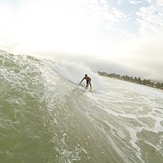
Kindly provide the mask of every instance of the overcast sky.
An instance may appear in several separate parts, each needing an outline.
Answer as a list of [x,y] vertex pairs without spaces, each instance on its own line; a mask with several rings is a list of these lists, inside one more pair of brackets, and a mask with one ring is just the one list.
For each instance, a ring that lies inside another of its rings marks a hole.
[[57,59],[73,59],[76,61],[85,61],[97,69],[108,72],[110,71],[118,73],[124,72],[128,75],[137,75],[145,78],[163,80],[163,0],[0,0],[0,49],[15,54],[23,54],[49,56],[53,56]]

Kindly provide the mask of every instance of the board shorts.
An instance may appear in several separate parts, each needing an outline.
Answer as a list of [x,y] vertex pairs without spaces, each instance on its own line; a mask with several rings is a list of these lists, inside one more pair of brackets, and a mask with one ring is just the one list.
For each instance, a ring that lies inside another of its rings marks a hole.
[[86,81],[87,84],[91,83],[91,79],[87,80]]

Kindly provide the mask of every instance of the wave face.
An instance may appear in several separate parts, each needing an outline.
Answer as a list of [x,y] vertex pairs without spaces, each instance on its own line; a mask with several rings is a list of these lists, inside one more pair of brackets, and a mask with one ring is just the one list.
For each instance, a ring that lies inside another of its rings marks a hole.
[[[30,162],[39,163],[73,163],[75,162],[88,163],[151,163],[155,162],[159,163],[163,162],[163,96],[163,92],[159,90],[131,83],[108,78],[101,77],[94,73],[86,65],[67,62],[55,62],[48,60],[41,60],[30,56],[14,55],[0,51],[0,132],[0,159],[2,163],[12,162],[22,162],[26,163]],[[91,76],[93,87],[93,92],[85,91],[84,87],[77,85],[80,81],[85,73]]]

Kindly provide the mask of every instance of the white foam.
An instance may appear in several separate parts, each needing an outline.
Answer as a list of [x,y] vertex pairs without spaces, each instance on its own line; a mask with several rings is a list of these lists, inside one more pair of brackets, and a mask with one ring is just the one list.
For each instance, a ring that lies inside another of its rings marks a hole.
[[[47,60],[42,60],[42,62],[44,62],[46,64],[56,72],[63,77],[67,79],[73,83],[75,84],[79,84],[81,80],[84,76],[86,74],[88,74],[89,77],[91,77],[92,86],[94,90],[101,90],[102,86],[103,88],[103,83],[99,76],[99,75],[91,70],[88,66],[82,63],[78,63],[70,62],[66,61],[54,62]],[[82,84],[84,87],[85,85],[84,80]]]

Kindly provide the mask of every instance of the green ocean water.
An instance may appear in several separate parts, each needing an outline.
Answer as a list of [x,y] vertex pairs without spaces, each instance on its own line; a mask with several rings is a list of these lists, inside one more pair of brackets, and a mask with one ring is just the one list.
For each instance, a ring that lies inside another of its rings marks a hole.
[[[31,56],[15,55],[0,51],[0,144],[0,163],[75,163],[77,162],[84,163],[162,163],[163,161],[163,103],[163,93],[162,91],[140,86],[134,84],[116,80],[103,78],[94,73],[94,85],[98,86],[99,78],[103,83],[104,89],[100,91],[96,88],[95,92],[84,91],[84,88],[77,86],[77,82],[74,84],[76,74],[80,74],[77,65],[70,63],[57,63],[50,61],[37,59]],[[70,80],[73,76],[74,81]]]
[[[77,102],[78,98],[71,99],[71,94],[73,98],[80,93],[72,91],[72,86],[68,84],[69,88],[66,88],[67,84],[55,73],[47,67],[44,66],[40,61],[28,56],[15,56],[5,53],[1,57],[1,75],[0,79],[1,85],[1,93],[0,97],[1,101],[0,110],[0,128],[1,132],[0,137],[0,160],[4,162],[64,162],[79,161],[82,156],[83,160],[96,162],[97,156],[92,152],[93,157],[89,158],[90,152],[88,152],[80,145],[80,141],[86,141],[87,133],[91,134],[87,128],[85,128],[86,122],[80,122],[82,115],[79,110],[74,110],[76,106],[78,109]],[[88,101],[85,97],[81,97],[79,103],[82,99]],[[84,129],[80,132],[80,127]],[[75,115],[77,114],[81,115],[78,117]],[[95,149],[99,152],[101,150]],[[85,144],[86,147],[89,144]]]

